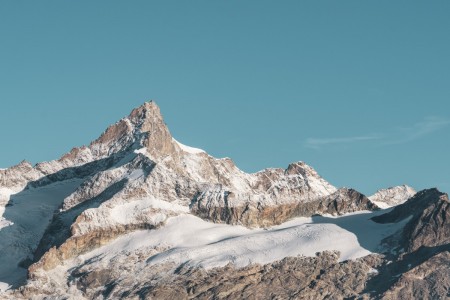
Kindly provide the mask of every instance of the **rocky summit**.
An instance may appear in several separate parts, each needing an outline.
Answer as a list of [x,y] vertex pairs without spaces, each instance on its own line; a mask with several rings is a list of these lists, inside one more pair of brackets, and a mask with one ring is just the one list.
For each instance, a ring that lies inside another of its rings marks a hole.
[[202,150],[184,145],[172,137],[155,102],[150,101],[135,109],[126,117],[107,128],[105,132],[87,146],[75,148],[57,160],[32,165],[24,161],[15,166],[0,171],[0,299],[450,299],[450,216],[448,195],[432,188],[418,192],[406,185],[384,189],[369,197],[351,188],[337,188],[325,180],[310,166],[303,162],[295,162],[284,168],[270,168],[251,174],[243,172],[228,158],[214,158]]

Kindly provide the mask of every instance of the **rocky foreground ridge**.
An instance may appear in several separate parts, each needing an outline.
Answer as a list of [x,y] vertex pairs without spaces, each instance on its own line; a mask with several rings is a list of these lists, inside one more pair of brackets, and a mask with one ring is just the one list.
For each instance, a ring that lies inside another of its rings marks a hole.
[[[25,161],[0,173],[0,257],[0,290],[10,289],[0,294],[4,299],[103,299],[170,299],[250,298],[309,299],[377,298],[390,299],[444,299],[449,297],[449,239],[448,196],[434,189],[416,193],[411,187],[403,186],[382,190],[369,198],[353,189],[335,187],[319,176],[313,168],[302,162],[293,163],[285,169],[268,169],[252,174],[241,172],[229,158],[217,159],[200,150],[183,145],[172,137],[156,104],[151,101],[133,110],[129,116],[112,125],[96,140],[87,146],[75,148],[58,160],[32,165]],[[142,245],[137,241],[171,227],[174,219],[195,216],[205,221],[190,220],[199,226],[199,238],[214,236],[211,222],[221,230],[240,230],[233,235],[226,234],[224,239],[212,240],[189,250],[195,257],[182,251],[183,247],[175,247],[177,242]],[[281,243],[279,250],[266,249],[254,257],[241,248],[249,248],[244,239],[265,243],[266,235],[275,240],[303,241],[292,249]],[[348,254],[350,259],[341,260],[343,253],[333,251],[333,239],[323,245],[316,241],[333,231],[337,239],[349,238],[358,247],[357,254]],[[351,215],[361,211],[374,211],[362,219],[368,228],[383,228],[383,239],[377,246],[354,226],[346,226],[360,220],[361,215]],[[206,259],[204,253],[213,243],[230,249],[230,255],[218,261],[218,254]],[[315,248],[298,251],[301,245],[309,243],[323,249],[316,255],[302,255]],[[285,223],[302,216],[305,221],[289,228]],[[296,256],[278,254],[287,249]],[[242,257],[252,257],[247,264]],[[320,219],[316,215],[329,216]]]

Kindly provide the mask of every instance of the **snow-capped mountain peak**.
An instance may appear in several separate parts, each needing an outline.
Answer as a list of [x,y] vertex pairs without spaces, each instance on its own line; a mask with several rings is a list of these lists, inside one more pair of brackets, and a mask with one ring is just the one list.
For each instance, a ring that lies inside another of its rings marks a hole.
[[125,151],[135,143],[147,148],[147,152],[152,158],[157,159],[170,155],[179,150],[177,144],[173,142],[172,137],[165,123],[161,114],[160,109],[154,101],[149,101],[137,108],[133,109],[129,116],[112,125],[96,140],[91,143],[90,147],[95,156],[100,157],[121,151]]
[[[7,284],[16,287],[25,283],[28,268],[29,283],[25,292],[42,294],[63,293],[76,291],[78,298],[97,297],[94,283],[107,277],[96,278],[96,269],[103,270],[103,265],[112,265],[111,276],[124,290],[130,286],[121,282],[122,266],[135,269],[145,275],[161,268],[169,275],[183,266],[195,268],[216,266],[222,268],[231,262],[241,269],[255,263],[273,263],[290,255],[314,255],[316,251],[340,250],[343,254],[323,254],[324,258],[337,263],[341,260],[360,258],[376,251],[382,238],[402,228],[408,220],[396,224],[377,225],[361,213],[382,214],[378,209],[402,203],[415,194],[414,190],[406,185],[379,191],[369,199],[357,191],[345,188],[338,189],[321,177],[314,168],[301,161],[289,164],[286,168],[270,168],[254,173],[242,172],[230,158],[218,159],[199,149],[184,145],[173,138],[156,103],[151,100],[132,110],[130,114],[108,128],[87,146],[74,148],[60,159],[33,165],[25,161],[0,173],[0,290]],[[370,229],[377,238],[367,239],[367,233]],[[90,287],[82,292],[76,287],[84,284]],[[133,272],[128,270],[124,275],[128,280]],[[361,267],[367,266],[361,262],[350,262]],[[333,240],[340,240],[339,246],[334,244]],[[95,276],[89,280],[84,276]],[[319,214],[325,217],[312,217]],[[149,239],[142,243],[141,238]]]

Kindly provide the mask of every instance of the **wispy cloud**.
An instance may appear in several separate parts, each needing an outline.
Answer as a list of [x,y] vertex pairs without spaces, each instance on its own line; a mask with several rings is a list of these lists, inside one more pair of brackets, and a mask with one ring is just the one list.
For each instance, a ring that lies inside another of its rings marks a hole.
[[440,117],[432,116],[426,118],[410,127],[402,128],[398,129],[397,135],[389,137],[385,144],[401,144],[416,140],[428,135],[445,127],[450,125],[450,119]]
[[421,121],[409,127],[398,128],[393,130],[389,133],[371,134],[369,135],[346,137],[316,138],[307,138],[304,144],[306,148],[319,149],[324,147],[341,144],[351,144],[360,143],[366,141],[372,141],[377,140],[378,144],[389,145],[407,143],[421,138],[446,127],[450,124],[450,119],[433,116],[425,118]]
[[334,144],[346,144],[364,141],[374,140],[376,139],[380,139],[381,137],[377,135],[370,135],[366,136],[345,137],[333,138],[308,138],[305,142],[305,146],[310,148],[317,149]]

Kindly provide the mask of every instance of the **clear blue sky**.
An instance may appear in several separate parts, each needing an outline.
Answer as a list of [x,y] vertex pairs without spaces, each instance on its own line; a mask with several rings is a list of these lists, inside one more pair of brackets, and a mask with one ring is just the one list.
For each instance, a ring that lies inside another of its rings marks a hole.
[[217,157],[230,156],[242,170],[252,172],[267,167],[286,167],[290,162],[302,160],[316,168],[322,176],[335,185],[353,187],[368,194],[380,188],[406,183],[418,189],[436,186],[445,191],[450,192],[449,158],[450,130],[450,1],[115,1],[29,1],[5,0],[0,2],[0,167],[7,167],[26,159],[34,163],[57,158],[73,147],[89,143],[109,125],[129,113],[131,109],[150,99],[156,100],[174,137],[186,144],[202,148]]

